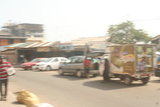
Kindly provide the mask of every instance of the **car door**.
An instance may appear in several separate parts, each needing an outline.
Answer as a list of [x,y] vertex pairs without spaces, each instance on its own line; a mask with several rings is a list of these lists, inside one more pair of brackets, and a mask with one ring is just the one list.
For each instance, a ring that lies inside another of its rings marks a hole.
[[59,67],[60,59],[58,58],[54,58],[50,63],[50,64],[53,70],[54,69],[58,69]]
[[73,57],[75,58],[71,60],[71,63],[69,67],[69,70],[74,73],[78,71],[78,70],[82,70],[83,68],[82,57]]
[[71,72],[71,68],[70,70],[73,60],[74,60],[74,57],[70,57],[67,61],[62,64],[61,67],[63,70],[63,72]]

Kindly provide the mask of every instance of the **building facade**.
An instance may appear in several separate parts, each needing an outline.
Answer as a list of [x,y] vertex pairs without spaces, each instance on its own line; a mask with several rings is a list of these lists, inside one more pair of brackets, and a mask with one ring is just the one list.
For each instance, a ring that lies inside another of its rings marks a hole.
[[158,36],[153,37],[151,42],[154,44],[156,44],[156,47],[159,52],[160,50],[160,35],[156,35]]
[[0,46],[4,46],[16,43],[20,43],[25,42],[27,38],[26,37],[22,37],[12,36],[10,33],[4,32],[1,31],[0,34]]
[[4,30],[10,33],[14,36],[23,37],[32,37],[30,36],[37,37],[43,37],[43,25],[41,24],[37,24],[25,23],[17,24],[9,23],[7,24],[2,27],[3,29]]

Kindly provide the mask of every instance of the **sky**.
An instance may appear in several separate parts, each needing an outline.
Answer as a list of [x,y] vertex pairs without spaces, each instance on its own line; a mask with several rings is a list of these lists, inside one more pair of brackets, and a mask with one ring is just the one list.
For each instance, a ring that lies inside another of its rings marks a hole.
[[0,0],[0,11],[1,15],[0,20],[0,26],[2,26],[6,23],[10,22],[17,23],[32,23],[43,24],[45,29],[44,35],[48,41],[67,41],[72,40],[83,37],[106,36],[109,26],[112,25],[119,24],[128,20],[134,22],[136,29],[141,29],[153,37],[160,34],[160,13],[159,15],[160,5],[159,7],[160,1],[158,0]]

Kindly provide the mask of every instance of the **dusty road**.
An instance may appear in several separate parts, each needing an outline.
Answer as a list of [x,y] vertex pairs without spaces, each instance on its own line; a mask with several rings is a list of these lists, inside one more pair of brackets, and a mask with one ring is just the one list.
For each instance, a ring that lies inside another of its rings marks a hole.
[[56,71],[39,72],[27,71],[21,71],[20,68],[17,72],[16,76],[11,78],[10,82],[14,87],[15,85],[14,91],[17,91],[22,89],[26,89],[31,91],[36,94],[40,98],[41,102],[45,102],[53,104],[56,107],[159,107],[160,105],[160,79],[155,77],[152,77],[150,81],[147,85],[141,85],[140,81],[135,83],[135,84],[131,86],[127,86],[125,85],[117,79],[113,80],[110,82],[106,82],[102,81],[102,77],[91,78],[87,79],[83,78],[79,78],[72,76],[66,75],[68,76],[59,76]]

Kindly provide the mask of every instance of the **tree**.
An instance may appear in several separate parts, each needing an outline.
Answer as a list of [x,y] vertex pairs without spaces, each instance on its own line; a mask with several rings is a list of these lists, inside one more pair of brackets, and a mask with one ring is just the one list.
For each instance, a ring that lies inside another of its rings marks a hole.
[[149,35],[142,30],[140,29],[135,29],[135,28],[134,24],[130,21],[127,21],[120,24],[116,25],[111,25],[108,30],[108,33],[110,37],[109,42],[116,43],[132,43],[141,41],[146,42],[147,42],[152,38],[148,36]]

